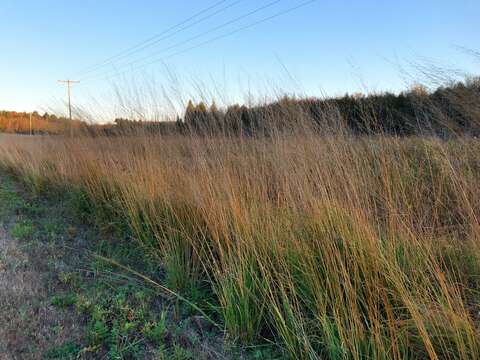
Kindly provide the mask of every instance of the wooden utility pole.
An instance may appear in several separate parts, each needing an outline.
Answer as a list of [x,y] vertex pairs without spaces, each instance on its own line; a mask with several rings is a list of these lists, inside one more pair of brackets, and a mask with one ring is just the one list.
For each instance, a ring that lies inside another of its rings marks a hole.
[[32,113],[30,113],[29,118],[30,136],[31,134],[32,136]]
[[71,96],[71,85],[76,83],[80,83],[80,81],[66,80],[58,80],[59,83],[63,83],[67,85],[68,99],[68,103],[69,115],[70,125],[71,135],[73,135],[73,130],[72,115]]

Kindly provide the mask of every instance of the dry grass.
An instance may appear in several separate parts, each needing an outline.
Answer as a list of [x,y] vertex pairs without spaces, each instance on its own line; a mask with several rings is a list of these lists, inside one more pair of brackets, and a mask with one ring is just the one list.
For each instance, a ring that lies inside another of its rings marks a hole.
[[480,356],[478,305],[480,187],[480,141],[470,138],[458,138],[447,141],[434,138],[354,137],[341,130],[322,136],[311,136],[307,130],[266,138],[245,138],[169,136],[133,136],[65,139],[61,138],[5,139],[0,143],[0,164],[15,171],[38,190],[52,186],[85,191],[103,223],[126,222],[140,244],[164,263],[168,287],[183,293],[207,283],[217,302],[221,322],[230,337],[246,344],[257,343],[263,339],[274,341],[293,359],[376,359],[445,358],[474,359]]

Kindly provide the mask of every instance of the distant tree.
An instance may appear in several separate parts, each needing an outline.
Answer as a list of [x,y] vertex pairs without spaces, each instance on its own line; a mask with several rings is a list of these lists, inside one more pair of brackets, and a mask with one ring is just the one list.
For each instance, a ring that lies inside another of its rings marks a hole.
[[187,125],[193,125],[193,124],[195,121],[195,106],[194,106],[192,101],[190,100],[189,100],[185,111],[184,120]]
[[428,95],[428,91],[426,87],[423,85],[418,83],[414,83],[410,88],[410,92],[413,94],[417,96],[426,96]]
[[207,107],[203,101],[201,102],[197,105],[196,110],[199,114],[204,115],[208,114],[207,113]]

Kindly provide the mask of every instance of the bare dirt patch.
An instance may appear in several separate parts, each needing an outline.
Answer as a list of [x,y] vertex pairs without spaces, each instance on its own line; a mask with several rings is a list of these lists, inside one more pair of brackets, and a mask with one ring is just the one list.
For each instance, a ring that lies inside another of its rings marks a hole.
[[70,339],[81,332],[73,312],[63,311],[52,306],[49,299],[45,275],[33,268],[28,256],[22,249],[20,243],[9,235],[4,228],[0,226],[0,290],[0,330],[0,359],[40,359],[49,349],[62,345],[66,339]]

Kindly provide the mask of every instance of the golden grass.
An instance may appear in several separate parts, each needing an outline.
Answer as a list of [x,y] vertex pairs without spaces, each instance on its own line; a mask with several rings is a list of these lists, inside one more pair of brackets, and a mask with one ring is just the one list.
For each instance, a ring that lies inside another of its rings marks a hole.
[[268,139],[176,136],[169,137],[133,136],[65,139],[59,138],[5,139],[0,142],[0,165],[13,170],[37,189],[52,186],[83,191],[98,209],[109,207],[109,222],[126,222],[137,240],[166,267],[168,287],[184,293],[206,281],[217,302],[221,321],[230,337],[251,345],[266,338],[279,344],[292,359],[376,359],[445,358],[474,359],[480,356],[478,324],[479,227],[480,197],[480,142],[475,139],[460,138],[444,141],[435,138],[353,137],[343,134],[318,137],[304,134],[279,135]]

